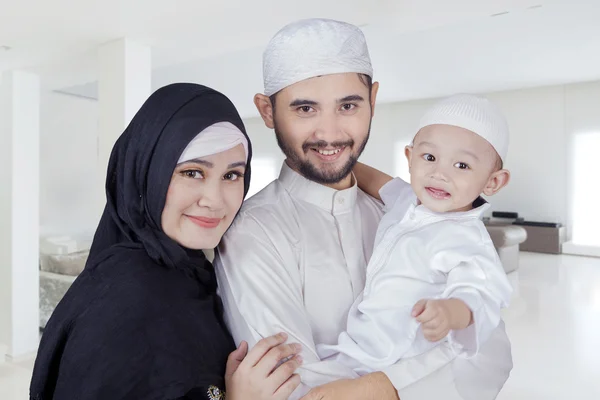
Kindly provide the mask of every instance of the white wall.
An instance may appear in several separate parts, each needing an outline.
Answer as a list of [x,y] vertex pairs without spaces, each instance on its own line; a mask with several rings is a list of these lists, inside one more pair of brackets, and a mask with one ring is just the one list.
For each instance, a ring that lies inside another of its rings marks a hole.
[[40,154],[40,226],[41,234],[68,234],[93,233],[97,220],[97,212],[95,205],[97,170],[97,101],[84,98],[50,92],[44,92],[41,99]]
[[[512,179],[509,185],[490,200],[491,210],[515,211],[527,219],[549,221],[566,222],[567,207],[566,186],[566,166],[565,99],[563,86],[550,87],[488,94],[489,98],[503,110],[509,122],[511,133],[509,152],[505,166],[512,171]],[[372,140],[363,160],[389,173],[400,176],[406,179],[409,175],[403,152],[404,146],[410,142],[415,133],[420,118],[424,112],[435,100],[388,104],[377,108],[372,133]],[[391,166],[389,157],[375,157],[370,146],[374,143],[377,150],[385,152],[395,160]]]
[[567,150],[569,135],[565,128],[565,87],[549,87],[545,88],[495,94],[490,96],[504,111],[508,119],[511,132],[511,140],[506,166],[512,172],[511,181],[508,186],[495,196],[489,199],[493,210],[515,211],[528,220],[567,223],[569,194],[567,190]]
[[[575,136],[584,132],[600,132],[600,82],[595,82],[492,93],[487,95],[506,113],[511,129],[511,141],[506,166],[513,174],[509,185],[490,200],[493,210],[515,211],[528,220],[560,222],[570,226],[573,218],[572,207],[572,143]],[[55,94],[44,96],[42,105],[41,172],[41,221],[43,232],[74,233],[94,231],[96,223],[93,207],[96,150],[97,118],[96,102],[80,98]],[[399,103],[379,104],[376,109],[369,143],[361,160],[388,173],[408,178],[403,148],[411,140],[420,117],[433,99]],[[283,158],[272,130],[266,128],[260,118],[249,118],[244,121],[253,144],[254,159],[252,193],[254,193],[277,175]]]
[[[98,101],[91,99],[51,92],[44,92],[41,100],[40,201],[40,223],[42,235],[60,235],[89,236],[95,231],[98,220],[95,206],[97,193],[95,183],[99,173],[97,164]],[[266,128],[260,119],[256,118],[245,122],[253,145],[253,175],[250,195],[277,177],[283,157],[279,150],[273,131]]]
[[245,127],[252,143],[252,147],[253,155],[251,165],[252,172],[250,189],[247,197],[251,196],[257,192],[277,177],[279,173],[284,157],[277,144],[276,138],[273,130],[267,128],[261,118],[252,118],[244,120]]
[[[571,227],[573,216],[572,162],[574,158],[571,154],[573,138],[582,132],[600,132],[600,82],[594,82],[527,89],[487,94],[505,113],[511,128],[510,148],[505,166],[513,172],[510,184],[498,194],[489,199],[492,206],[490,210],[515,211],[528,220],[539,221],[559,222]],[[370,140],[360,160],[390,174],[408,178],[408,171],[403,152],[404,147],[413,137],[419,119],[427,107],[436,100],[435,99],[399,103],[380,104],[376,107]],[[261,150],[266,156],[280,157],[273,133],[265,128],[259,118],[246,119],[246,124],[254,142],[254,147]]]
[[[574,222],[578,227],[587,222],[598,225],[600,215],[596,210],[597,199],[600,194],[596,184],[590,184],[600,174],[600,168],[596,162],[584,171],[592,177],[587,185],[573,186],[573,167],[579,158],[572,152],[575,137],[584,134],[600,135],[600,82],[592,82],[486,94],[505,112],[511,131],[510,145],[506,166],[512,173],[511,183],[499,193],[490,198],[491,210],[514,211],[528,220],[538,221],[561,222],[569,228],[569,236]],[[390,104],[379,108],[376,113],[374,129],[382,128],[375,132],[388,140],[388,148],[393,148],[390,144],[396,140],[400,145],[395,155],[403,169],[387,170],[406,178],[409,174],[401,152],[402,146],[409,142],[420,117],[426,108],[434,100]],[[364,161],[382,164],[380,158],[368,159],[366,152]],[[574,209],[579,212],[578,219],[574,220]],[[579,194],[576,201],[575,193]]]

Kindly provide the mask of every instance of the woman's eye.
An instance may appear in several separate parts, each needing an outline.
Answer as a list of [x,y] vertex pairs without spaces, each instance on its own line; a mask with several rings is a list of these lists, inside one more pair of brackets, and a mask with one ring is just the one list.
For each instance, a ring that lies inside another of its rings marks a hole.
[[239,173],[235,172],[229,172],[224,175],[224,179],[227,180],[235,181],[242,177],[243,176]]
[[424,154],[423,157],[426,161],[432,162],[435,161],[435,157],[432,155],[428,153],[426,154]]
[[203,175],[201,171],[197,170],[184,170],[186,171],[182,171],[183,176],[194,179],[202,179],[203,177]]
[[469,169],[469,166],[465,163],[461,162],[457,162],[454,166],[460,169]]

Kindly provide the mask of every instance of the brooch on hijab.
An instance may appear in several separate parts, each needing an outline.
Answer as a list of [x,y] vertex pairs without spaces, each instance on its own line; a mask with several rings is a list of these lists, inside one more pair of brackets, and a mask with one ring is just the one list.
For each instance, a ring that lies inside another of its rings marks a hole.
[[211,400],[224,400],[225,398],[225,393],[222,391],[217,387],[213,385],[210,385],[208,389],[208,398]]

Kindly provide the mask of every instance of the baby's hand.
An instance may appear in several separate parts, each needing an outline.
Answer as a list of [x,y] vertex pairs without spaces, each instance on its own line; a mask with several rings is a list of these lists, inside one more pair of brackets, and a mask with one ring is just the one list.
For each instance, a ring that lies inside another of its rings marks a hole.
[[438,300],[424,299],[417,302],[413,308],[411,315],[417,319],[417,321],[421,323],[421,327],[425,338],[430,341],[436,342],[446,337],[450,330],[464,329],[472,323],[472,313],[468,306],[461,300],[457,299],[444,299]]
[[451,329],[451,314],[446,300],[432,300],[424,299],[416,303],[412,311],[412,316],[416,317],[417,321],[421,323],[421,327],[425,338],[432,342],[436,342],[446,337]]

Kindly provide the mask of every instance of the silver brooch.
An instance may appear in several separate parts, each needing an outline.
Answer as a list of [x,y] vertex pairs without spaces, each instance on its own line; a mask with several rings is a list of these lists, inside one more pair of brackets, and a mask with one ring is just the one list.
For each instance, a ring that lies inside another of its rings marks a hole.
[[222,391],[217,387],[213,385],[210,385],[207,392],[209,400],[223,400],[225,399],[224,392]]

